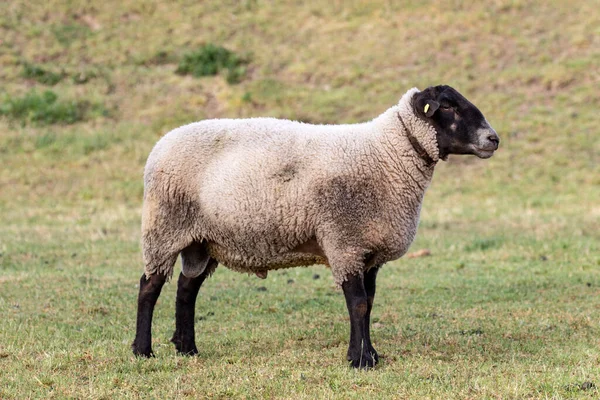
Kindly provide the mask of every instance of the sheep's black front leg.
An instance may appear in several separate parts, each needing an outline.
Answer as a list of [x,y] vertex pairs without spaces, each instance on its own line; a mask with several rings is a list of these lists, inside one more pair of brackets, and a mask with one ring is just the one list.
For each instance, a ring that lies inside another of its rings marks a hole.
[[367,316],[369,307],[367,294],[362,276],[351,276],[342,285],[350,318],[350,339],[347,357],[353,367],[358,368],[366,368],[373,367],[375,363],[374,357],[370,354],[370,347],[368,339],[368,329]]
[[140,280],[140,287],[138,299],[137,321],[136,328],[136,336],[132,346],[133,353],[138,356],[150,357],[154,356],[151,345],[151,330],[153,311],[162,288],[166,280],[166,276],[159,274],[155,274],[147,278],[144,273]]
[[379,359],[378,353],[376,351],[373,347],[370,338],[370,317],[374,301],[375,294],[376,290],[376,277],[379,269],[382,265],[378,265],[373,267],[365,274],[364,279],[364,283],[365,289],[367,296],[367,312],[365,316],[366,332],[366,341],[368,345],[369,352],[372,356],[375,362],[378,363]]
[[176,328],[171,341],[175,346],[179,353],[187,355],[194,355],[199,353],[195,344],[195,332],[194,328],[195,318],[195,306],[197,295],[202,284],[208,275],[206,271],[195,278],[186,278],[182,272],[179,276],[176,303]]

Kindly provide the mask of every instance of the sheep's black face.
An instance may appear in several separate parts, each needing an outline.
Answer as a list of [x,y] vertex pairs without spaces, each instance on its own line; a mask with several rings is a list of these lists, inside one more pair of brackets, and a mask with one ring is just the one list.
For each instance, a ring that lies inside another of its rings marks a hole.
[[440,158],[445,159],[450,154],[474,154],[481,158],[490,158],[499,145],[499,138],[494,129],[490,126],[481,112],[476,107],[457,91],[451,87],[443,85],[428,88],[412,97],[415,114],[432,124],[436,130]]

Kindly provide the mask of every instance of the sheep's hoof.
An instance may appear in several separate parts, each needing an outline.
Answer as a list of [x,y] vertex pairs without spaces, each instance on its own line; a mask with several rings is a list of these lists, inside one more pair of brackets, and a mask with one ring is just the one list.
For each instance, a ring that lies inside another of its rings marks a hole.
[[180,355],[189,356],[194,356],[198,354],[198,351],[195,345],[191,346],[182,346],[182,348],[180,349],[178,348],[177,350]]
[[198,353],[197,347],[193,341],[187,343],[184,341],[177,338],[176,332],[171,340],[171,341],[175,346],[177,351],[180,355],[184,355],[189,356],[197,355]]
[[143,349],[142,349],[135,344],[137,343],[133,343],[132,346],[132,350],[134,355],[138,357],[151,358],[155,357],[154,353],[151,348],[152,347],[147,347]]
[[378,356],[376,352],[372,353],[368,353],[356,356],[352,356],[348,355],[348,360],[353,368],[362,369],[367,369],[374,368],[378,360]]

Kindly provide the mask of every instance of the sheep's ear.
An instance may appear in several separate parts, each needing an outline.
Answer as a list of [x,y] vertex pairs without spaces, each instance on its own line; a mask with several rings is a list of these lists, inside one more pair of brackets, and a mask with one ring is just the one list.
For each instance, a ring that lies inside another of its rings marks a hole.
[[436,93],[435,88],[428,88],[423,91],[416,94],[414,100],[413,106],[415,111],[418,115],[430,118],[440,108],[440,103],[436,101]]
[[435,112],[440,106],[440,105],[437,101],[433,100],[427,100],[425,104],[423,109],[423,113],[428,117],[429,117],[433,116]]

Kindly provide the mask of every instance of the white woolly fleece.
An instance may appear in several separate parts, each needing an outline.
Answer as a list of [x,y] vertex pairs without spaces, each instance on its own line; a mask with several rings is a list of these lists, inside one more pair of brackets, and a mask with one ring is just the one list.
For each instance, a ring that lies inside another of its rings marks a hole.
[[398,258],[406,252],[416,233],[423,195],[431,180],[434,167],[421,158],[409,141],[405,126],[435,162],[439,159],[435,129],[415,115],[410,101],[418,89],[413,88],[404,95],[397,104],[370,122],[345,125],[314,125],[270,118],[207,120],[180,127],[170,132],[159,141],[149,156],[144,175],[145,187],[142,223],[142,242],[146,275],[159,273],[171,276],[177,255],[193,242],[206,243],[207,252],[186,257],[184,262],[198,265],[184,265],[184,272],[205,268],[208,255],[229,268],[265,277],[268,270],[320,263],[330,265],[336,284],[340,285],[352,274],[361,274],[373,266]]

